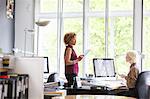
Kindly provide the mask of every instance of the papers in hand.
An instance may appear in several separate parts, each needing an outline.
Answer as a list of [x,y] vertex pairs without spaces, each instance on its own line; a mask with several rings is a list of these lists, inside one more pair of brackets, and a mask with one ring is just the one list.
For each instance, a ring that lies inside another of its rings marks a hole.
[[90,49],[89,49],[85,50],[85,51],[83,55],[86,56],[90,51]]

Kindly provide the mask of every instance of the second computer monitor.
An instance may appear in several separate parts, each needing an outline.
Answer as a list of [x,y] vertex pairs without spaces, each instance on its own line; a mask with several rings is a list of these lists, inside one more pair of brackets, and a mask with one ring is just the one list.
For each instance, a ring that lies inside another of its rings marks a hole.
[[43,57],[44,59],[44,73],[49,73],[49,62],[48,57]]
[[116,72],[115,74],[115,72],[114,59],[110,58],[94,58],[93,61],[94,71],[95,77],[115,77]]

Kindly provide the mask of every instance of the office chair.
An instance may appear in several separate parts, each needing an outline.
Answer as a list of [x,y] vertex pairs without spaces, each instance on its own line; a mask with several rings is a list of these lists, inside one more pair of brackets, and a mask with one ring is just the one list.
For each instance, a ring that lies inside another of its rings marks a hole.
[[47,80],[47,83],[52,82],[56,82],[58,78],[58,73],[54,73],[50,74]]
[[143,71],[145,72],[141,72],[138,77],[135,87],[136,87],[137,94],[137,98],[140,99],[150,99],[150,71]]

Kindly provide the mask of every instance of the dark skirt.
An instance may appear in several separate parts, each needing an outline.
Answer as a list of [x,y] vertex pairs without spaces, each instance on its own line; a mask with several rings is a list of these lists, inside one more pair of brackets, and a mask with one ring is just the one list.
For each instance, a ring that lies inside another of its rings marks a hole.
[[72,84],[74,88],[76,85],[76,77],[77,75],[73,73],[74,74],[65,74],[66,78],[68,82],[68,83],[65,84],[65,87],[71,87]]

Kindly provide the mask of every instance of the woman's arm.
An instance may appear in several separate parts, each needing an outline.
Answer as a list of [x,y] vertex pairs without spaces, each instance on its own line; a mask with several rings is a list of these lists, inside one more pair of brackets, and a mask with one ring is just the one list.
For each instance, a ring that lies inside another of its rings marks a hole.
[[138,76],[138,69],[134,67],[134,69],[133,67],[125,78],[127,80],[136,80]]
[[78,59],[74,60],[71,60],[71,56],[72,50],[71,48],[67,48],[66,50],[66,54],[64,58],[65,58],[65,64],[68,65],[72,65],[77,63],[78,61]]

